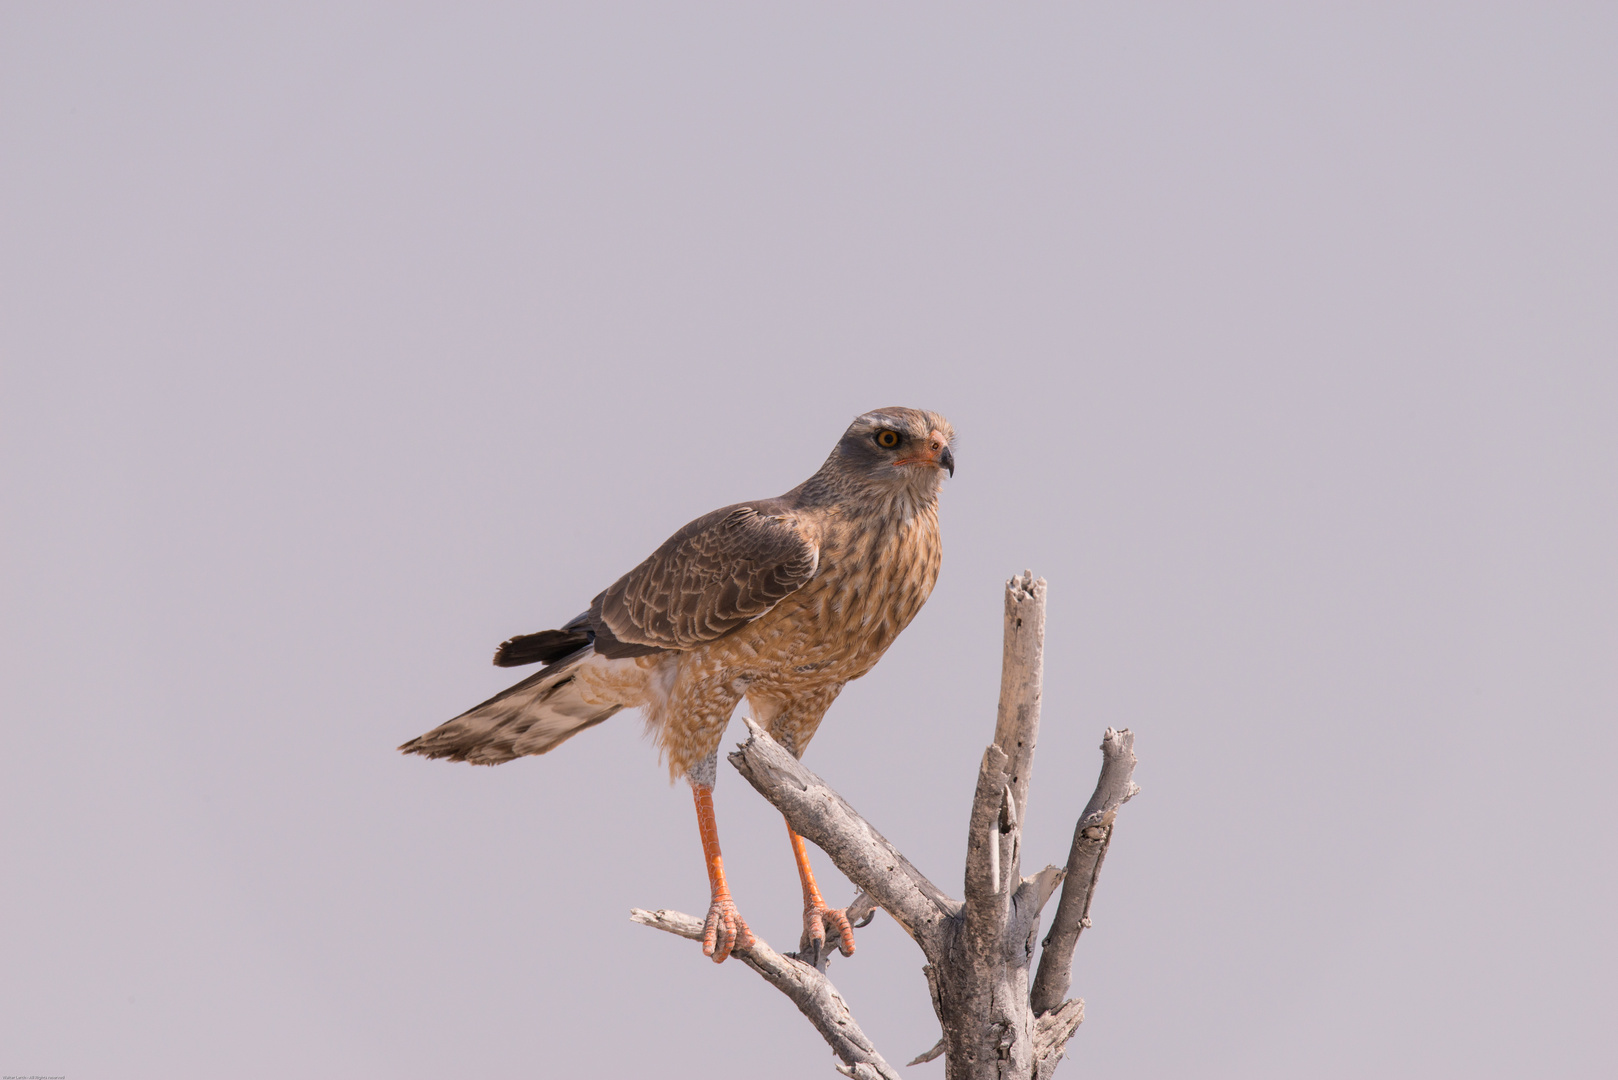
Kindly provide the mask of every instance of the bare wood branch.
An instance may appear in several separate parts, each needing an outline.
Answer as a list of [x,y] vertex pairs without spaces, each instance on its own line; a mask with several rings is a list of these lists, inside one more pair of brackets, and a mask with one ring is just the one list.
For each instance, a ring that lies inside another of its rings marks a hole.
[[834,1067],[839,1074],[849,1077],[853,1080],[881,1080],[888,1075],[879,1071],[869,1064],[859,1063],[853,1066],[847,1066],[839,1062],[834,1062]]
[[1084,1001],[1077,999],[1064,1002],[1055,1009],[1037,1018],[1034,1027],[1033,1080],[1048,1080],[1064,1053],[1064,1048],[1084,1019]]
[[1096,788],[1076,826],[1065,873],[1062,895],[1048,933],[1030,996],[1030,1006],[1036,1015],[1046,1014],[1060,1006],[1071,983],[1072,956],[1081,932],[1088,924],[1089,909],[1118,808],[1140,790],[1131,780],[1135,763],[1132,731],[1107,729],[1102,744],[1103,762]]
[[930,954],[939,942],[945,922],[958,914],[961,905],[933,884],[851,806],[759,726],[747,719],[749,737],[729,759],[742,775],[781,812],[795,831],[824,850],[841,872],[877,902]]
[[1005,755],[1005,789],[1000,814],[998,835],[989,835],[997,860],[999,882],[1006,884],[1004,905],[1009,908],[1010,897],[1019,884],[1022,830],[1041,715],[1043,651],[1047,586],[1044,579],[1035,579],[1030,570],[1007,581],[1004,598],[1002,673],[994,743]]
[[1004,936],[1008,950],[1020,944],[1024,966],[1031,962],[1039,917],[1044,906],[1065,877],[1065,868],[1048,866],[1035,875],[1023,878],[1020,885],[1011,897]]
[[1036,898],[1033,909],[1035,913],[1039,912],[1065,878],[1065,868],[1053,865],[1049,865],[1031,877],[1024,877],[1023,886],[1032,884]]
[[632,921],[644,925],[663,930],[672,934],[692,940],[699,941],[703,940],[704,922],[684,913],[667,909],[650,910],[633,908],[630,915]]
[[963,917],[966,933],[974,951],[993,953],[999,951],[989,943],[998,943],[1003,937],[1008,900],[1002,888],[1001,831],[1000,824],[1002,805],[1007,790],[1006,777],[1008,757],[998,745],[991,745],[984,751],[974,795],[969,826],[965,872]]
[[943,1055],[946,1047],[945,1040],[941,1037],[934,1046],[907,1063],[907,1067],[929,1062]]
[[1028,792],[1040,718],[1047,585],[1044,579],[1034,579],[1031,570],[1008,580],[1005,593],[1002,677],[994,741],[1008,756],[1007,772],[1014,799],[1016,821],[1025,821]]
[[[755,933],[753,946],[735,948],[732,954],[787,996],[814,1025],[841,1061],[837,1071],[860,1080],[900,1080],[898,1074],[888,1065],[859,1027],[843,999],[825,975],[814,967],[776,952]],[[654,911],[631,909],[631,920],[692,940],[702,941],[704,926],[703,921],[685,913],[664,909]]]
[[1096,788],[1081,817],[1081,822],[1106,820],[1110,822],[1119,807],[1139,793],[1141,788],[1133,783],[1132,776],[1137,760],[1133,750],[1133,733],[1128,729],[1107,728],[1102,742],[1103,764]]
[[995,827],[990,834],[998,860],[996,864],[997,872],[997,881],[1006,883],[1006,892],[1008,896],[1015,888],[1020,876],[1020,852],[1021,830],[1015,807],[1015,796],[1009,783],[1003,785]]

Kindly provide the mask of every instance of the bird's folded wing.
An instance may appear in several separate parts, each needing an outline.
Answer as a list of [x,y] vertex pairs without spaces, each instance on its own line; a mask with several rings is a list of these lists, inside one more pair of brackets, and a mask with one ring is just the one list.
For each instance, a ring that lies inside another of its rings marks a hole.
[[671,537],[654,554],[596,598],[591,607],[591,620],[624,644],[677,649],[689,648],[715,639],[759,617],[815,576],[820,552],[804,520],[769,501],[725,507],[693,521]]

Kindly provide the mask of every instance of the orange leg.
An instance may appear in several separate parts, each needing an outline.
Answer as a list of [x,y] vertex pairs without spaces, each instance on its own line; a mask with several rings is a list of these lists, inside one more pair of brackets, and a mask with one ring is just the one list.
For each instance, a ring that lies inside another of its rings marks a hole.
[[800,954],[813,962],[826,953],[826,937],[828,929],[837,935],[838,948],[845,957],[854,954],[855,945],[852,929],[844,909],[829,909],[818,890],[809,859],[805,841],[788,825],[788,831],[803,891],[804,905],[804,934],[800,944]]
[[754,943],[754,939],[732,900],[725,879],[712,798],[712,788],[693,783],[692,787],[711,892],[711,902],[704,927],[703,952],[717,963],[723,962],[735,948],[750,948]]

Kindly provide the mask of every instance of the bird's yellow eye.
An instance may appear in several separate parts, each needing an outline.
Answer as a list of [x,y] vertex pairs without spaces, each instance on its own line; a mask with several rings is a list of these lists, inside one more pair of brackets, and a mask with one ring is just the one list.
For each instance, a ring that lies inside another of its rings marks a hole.
[[898,445],[900,441],[900,437],[898,433],[892,430],[882,430],[875,435],[875,440],[879,446],[886,448],[892,448]]

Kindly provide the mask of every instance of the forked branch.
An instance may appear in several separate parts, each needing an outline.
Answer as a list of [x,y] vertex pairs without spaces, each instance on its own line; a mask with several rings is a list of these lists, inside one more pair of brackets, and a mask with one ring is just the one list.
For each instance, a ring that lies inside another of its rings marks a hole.
[[[1103,857],[1110,842],[1118,808],[1139,790],[1133,783],[1133,734],[1108,728],[1102,743],[1103,765],[1095,791],[1077,824],[1066,867],[1049,866],[1028,878],[1020,876],[1021,840],[1040,716],[1045,583],[1026,572],[1007,583],[1002,683],[994,742],[984,752],[969,817],[964,901],[952,899],[926,877],[850,805],[758,725],[748,721],[749,737],[728,759],[800,835],[818,845],[861,891],[847,913],[859,925],[880,905],[904,927],[928,958],[925,973],[944,1037],[911,1065],[944,1055],[947,1080],[1041,1080],[1050,1076],[1085,1014],[1082,1000],[1065,1000],[1077,938],[1085,927]],[[863,1080],[897,1080],[897,1075],[865,1036],[823,970],[790,955],[778,954],[760,939],[733,954],[788,996],[821,1033],[839,1059],[838,1072]],[[634,910],[633,920],[694,940],[702,939],[703,922],[682,912]],[[1032,987],[1028,975],[1042,909],[1060,885],[1061,897]]]

